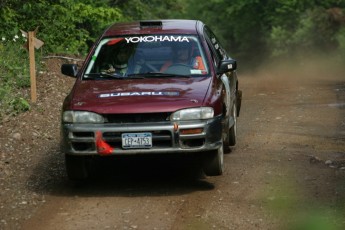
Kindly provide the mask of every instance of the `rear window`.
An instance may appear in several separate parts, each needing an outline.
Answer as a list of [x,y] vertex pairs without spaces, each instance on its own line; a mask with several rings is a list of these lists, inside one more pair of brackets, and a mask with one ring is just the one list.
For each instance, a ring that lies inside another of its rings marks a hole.
[[203,76],[208,75],[209,71],[208,63],[206,61],[205,55],[197,36],[181,35],[143,35],[141,36],[133,36],[106,38],[100,42],[87,66],[84,78],[91,78],[92,74],[103,73],[126,77],[127,76],[154,73],[163,73],[180,75],[199,76]]

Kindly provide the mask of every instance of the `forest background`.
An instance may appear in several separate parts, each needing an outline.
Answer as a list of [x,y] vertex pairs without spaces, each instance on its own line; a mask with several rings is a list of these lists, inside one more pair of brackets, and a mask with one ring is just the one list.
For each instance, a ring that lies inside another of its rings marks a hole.
[[266,0],[210,0],[206,1],[194,0],[103,0],[99,1],[83,0],[0,0],[0,122],[5,118],[30,109],[30,97],[27,90],[30,86],[28,51],[24,46],[26,39],[19,30],[30,31],[37,29],[37,37],[44,42],[44,46],[36,53],[37,65],[38,70],[45,67],[39,65],[44,57],[48,55],[69,55],[84,57],[90,47],[103,30],[113,23],[118,22],[146,19],[161,19],[165,18],[198,19],[204,22],[210,26],[233,58],[239,62],[240,69],[245,70],[254,69],[261,64],[270,61],[292,59],[297,63],[310,55],[316,55],[327,56],[341,65],[345,59],[345,0],[278,0],[274,1]]

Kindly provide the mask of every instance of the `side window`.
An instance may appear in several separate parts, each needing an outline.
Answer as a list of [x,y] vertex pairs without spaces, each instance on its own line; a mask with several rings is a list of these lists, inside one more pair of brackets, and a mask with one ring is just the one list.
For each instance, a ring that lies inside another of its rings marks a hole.
[[213,53],[216,59],[216,63],[217,65],[220,60],[223,60],[227,58],[227,55],[225,51],[219,42],[219,41],[211,30],[207,27],[205,27],[205,36],[207,40],[209,46],[210,46]]
[[209,42],[207,45],[210,51],[211,50],[212,51],[211,54],[212,59],[214,67],[215,66],[217,66],[218,61],[216,56],[213,51],[213,48]]

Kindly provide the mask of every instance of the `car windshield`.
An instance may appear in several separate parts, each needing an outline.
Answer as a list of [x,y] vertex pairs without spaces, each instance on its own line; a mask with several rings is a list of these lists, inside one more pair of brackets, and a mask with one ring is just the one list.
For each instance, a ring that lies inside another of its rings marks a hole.
[[178,77],[188,77],[207,76],[209,72],[209,68],[202,48],[197,37],[188,35],[143,35],[141,36],[135,36],[108,38],[101,41],[95,51],[89,63],[84,75],[84,79],[94,79],[105,78],[109,79],[113,77],[116,79],[121,78],[145,78]]

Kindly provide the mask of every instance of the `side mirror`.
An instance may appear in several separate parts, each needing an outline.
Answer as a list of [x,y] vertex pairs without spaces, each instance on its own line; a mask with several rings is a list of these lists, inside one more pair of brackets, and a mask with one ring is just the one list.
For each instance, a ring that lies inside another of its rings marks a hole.
[[232,59],[228,59],[226,60],[222,60],[219,65],[217,71],[218,74],[222,74],[227,72],[236,70],[237,66],[237,64],[236,60]]
[[78,69],[76,64],[62,64],[61,69],[61,73],[68,76],[72,77],[76,77],[78,72]]

